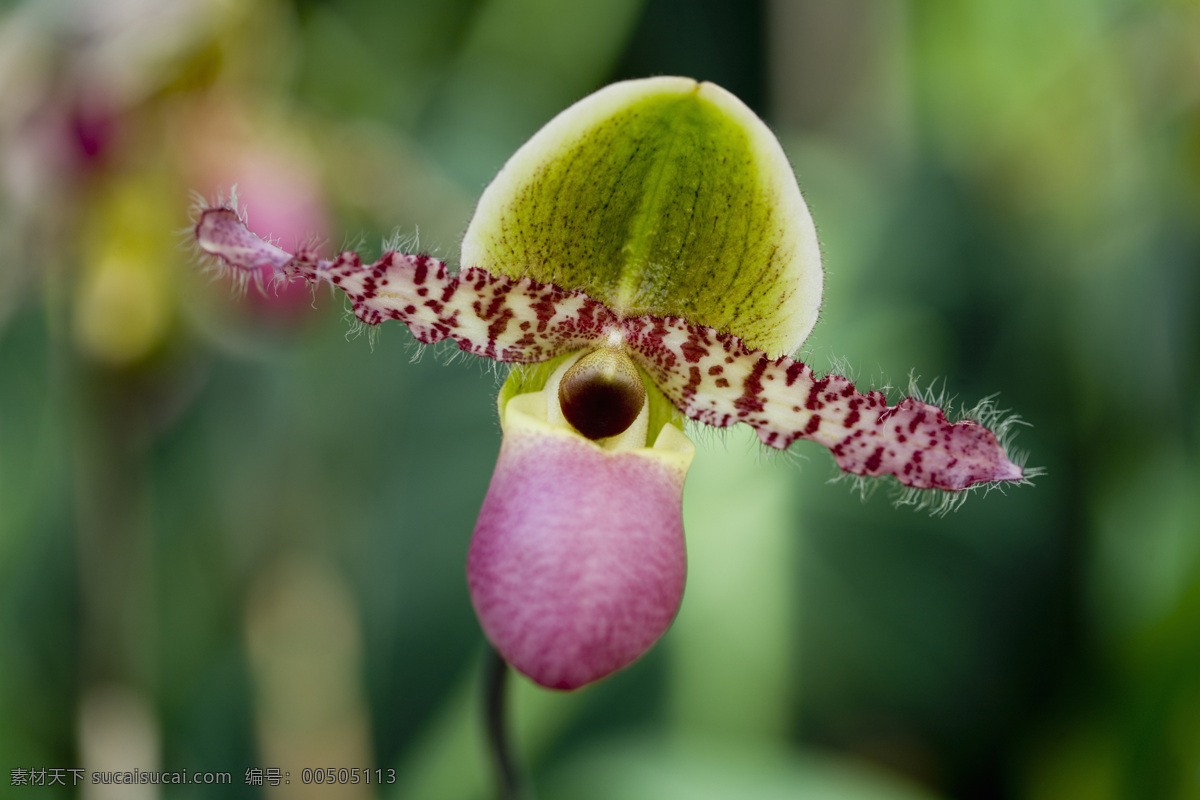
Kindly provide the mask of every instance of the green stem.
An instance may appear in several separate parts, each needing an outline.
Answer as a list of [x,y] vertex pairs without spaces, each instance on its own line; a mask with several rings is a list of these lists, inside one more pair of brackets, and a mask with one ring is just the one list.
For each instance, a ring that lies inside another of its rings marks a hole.
[[484,681],[485,725],[496,777],[497,795],[501,800],[521,800],[527,797],[525,779],[513,757],[511,743],[512,739],[508,722],[507,682],[508,665],[495,649],[489,646],[485,664]]

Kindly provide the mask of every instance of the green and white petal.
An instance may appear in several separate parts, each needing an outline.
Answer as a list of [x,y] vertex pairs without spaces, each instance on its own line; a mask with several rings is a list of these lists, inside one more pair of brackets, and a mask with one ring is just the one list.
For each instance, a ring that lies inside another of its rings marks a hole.
[[621,317],[648,315],[678,317],[738,336],[753,347],[778,355],[796,349],[816,322],[823,286],[815,229],[786,156],[769,128],[733,95],[714,85],[683,78],[657,78],[613,84],[573,105],[545,126],[510,159],[482,196],[462,246],[462,265],[586,292]]

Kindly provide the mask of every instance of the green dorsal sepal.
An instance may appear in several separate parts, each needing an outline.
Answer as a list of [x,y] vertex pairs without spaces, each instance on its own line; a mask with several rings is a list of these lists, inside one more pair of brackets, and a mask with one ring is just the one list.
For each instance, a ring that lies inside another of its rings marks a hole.
[[816,322],[822,287],[820,256],[813,224],[786,156],[768,127],[734,96],[714,85],[683,78],[658,78],[614,84],[588,97],[558,115],[515,154],[483,194],[462,246],[462,265],[585,292],[621,316],[677,317],[735,335],[751,346],[776,355],[796,349]]

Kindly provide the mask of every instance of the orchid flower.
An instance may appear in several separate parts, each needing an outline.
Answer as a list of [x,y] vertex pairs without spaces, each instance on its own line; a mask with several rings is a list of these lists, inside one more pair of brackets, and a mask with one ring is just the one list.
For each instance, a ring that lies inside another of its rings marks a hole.
[[818,317],[823,280],[815,229],[784,152],[766,125],[735,97],[717,86],[679,77],[615,83],[575,104],[552,120],[512,157],[483,194],[464,238],[458,275],[433,258],[390,251],[368,266],[352,251],[324,261],[310,248],[288,252],[250,233],[236,208],[220,204],[200,210],[195,232],[199,246],[222,266],[246,275],[265,268],[279,275],[338,286],[349,298],[356,318],[368,326],[399,319],[422,344],[450,340],[465,352],[515,365],[499,394],[502,448],[469,548],[467,574],[471,596],[485,635],[511,665],[545,687],[574,690],[635,661],[667,630],[681,603],[686,570],[681,491],[695,448],[683,432],[685,418],[719,428],[738,423],[750,424],[764,444],[780,450],[803,438],[827,447],[842,470],[860,477],[891,476],[908,488],[958,493],[971,487],[1026,479],[994,432],[973,418],[951,423],[940,408],[911,396],[890,407],[881,392],[860,393],[844,376],[821,376],[789,355],[804,341]]

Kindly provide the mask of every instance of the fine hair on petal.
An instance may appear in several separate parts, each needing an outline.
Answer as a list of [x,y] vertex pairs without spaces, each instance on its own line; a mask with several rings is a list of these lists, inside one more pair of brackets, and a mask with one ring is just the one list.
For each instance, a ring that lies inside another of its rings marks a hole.
[[420,253],[420,241],[419,228],[410,233],[404,233],[398,225],[382,242],[382,252]]
[[181,238],[180,244],[192,252],[194,260],[200,265],[202,273],[208,276],[211,282],[229,280],[231,297],[241,300],[247,293],[251,280],[261,292],[264,288],[261,273],[252,273],[234,266],[222,259],[208,253],[201,247],[196,235],[196,228],[203,213],[212,209],[221,208],[233,211],[243,224],[247,224],[248,216],[245,207],[239,207],[237,184],[233,184],[227,196],[224,191],[219,191],[214,199],[210,200],[197,190],[191,190],[189,194],[190,201],[187,227],[179,229],[177,233]]
[[870,477],[857,475],[852,473],[840,471],[825,482],[830,485],[843,483],[848,485],[852,494],[857,494],[861,502],[865,503],[890,477]]
[[[948,420],[955,423],[971,419],[993,432],[997,441],[1012,462],[1023,469],[1023,478],[1017,481],[990,481],[978,483],[961,490],[953,491],[905,486],[894,476],[862,476],[842,471],[830,478],[829,483],[846,482],[864,503],[883,485],[887,485],[893,503],[896,507],[911,506],[914,511],[928,511],[930,516],[943,517],[961,508],[973,493],[982,490],[984,497],[995,489],[1003,493],[1008,486],[1032,485],[1032,479],[1046,474],[1043,468],[1024,468],[1028,452],[1012,447],[1020,426],[1031,425],[1018,415],[997,405],[998,394],[987,395],[970,408],[955,408],[956,397],[948,392],[948,380],[938,377],[923,386],[917,373],[910,372],[906,394],[900,394],[884,379],[880,389],[893,401],[910,397],[943,410]],[[832,373],[849,377],[850,368],[842,358],[830,358]]]

